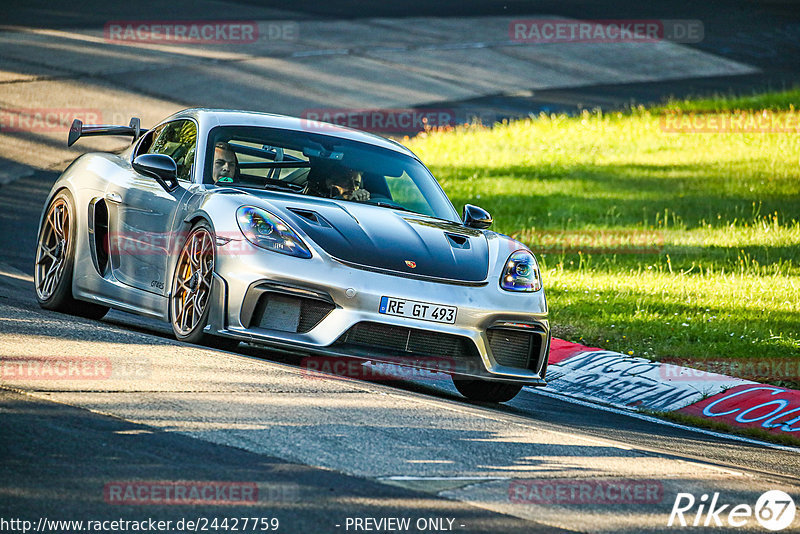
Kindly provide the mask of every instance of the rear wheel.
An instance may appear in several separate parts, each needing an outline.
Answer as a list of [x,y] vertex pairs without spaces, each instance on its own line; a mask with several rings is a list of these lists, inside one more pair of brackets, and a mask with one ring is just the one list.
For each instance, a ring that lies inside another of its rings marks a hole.
[[215,268],[215,248],[213,232],[207,223],[201,222],[193,227],[180,253],[173,279],[170,301],[170,320],[175,337],[179,340],[191,343],[203,344],[226,350],[234,350],[238,345],[238,341],[209,335],[204,333],[210,310],[214,268]]
[[452,377],[453,382],[456,388],[459,392],[470,400],[486,402],[505,402],[511,400],[522,390],[522,384],[512,384],[500,382],[495,382],[477,379],[464,379]]
[[76,300],[72,294],[72,285],[75,256],[77,222],[75,216],[74,204],[68,190],[62,190],[53,199],[42,222],[38,239],[34,271],[34,278],[37,300],[40,306],[45,309],[76,315],[92,319],[100,319],[109,311],[108,307]]

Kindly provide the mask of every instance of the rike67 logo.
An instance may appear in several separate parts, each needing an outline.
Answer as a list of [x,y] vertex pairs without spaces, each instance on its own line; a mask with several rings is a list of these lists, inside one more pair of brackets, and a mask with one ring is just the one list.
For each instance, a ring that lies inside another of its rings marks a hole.
[[796,513],[795,502],[789,494],[779,490],[770,490],[760,496],[754,505],[726,503],[722,501],[717,491],[711,496],[704,494],[698,499],[691,493],[678,493],[671,512],[667,525],[679,527],[720,527],[731,528],[754,527],[754,521],[769,531],[781,531],[792,526]]

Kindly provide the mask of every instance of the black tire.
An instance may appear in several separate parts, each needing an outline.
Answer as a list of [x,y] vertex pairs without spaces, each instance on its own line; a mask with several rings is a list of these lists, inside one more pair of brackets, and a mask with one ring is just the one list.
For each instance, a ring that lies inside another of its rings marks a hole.
[[[233,351],[238,347],[239,342],[233,339],[214,336],[204,333],[212,303],[211,299],[216,255],[214,231],[207,222],[201,221],[193,226],[181,249],[172,280],[172,290],[170,294],[169,311],[170,322],[176,339],[189,343],[200,344],[222,350]],[[199,238],[201,244],[196,267],[191,260],[193,244],[197,243]],[[187,315],[187,304],[191,299],[199,305],[192,308],[192,313]],[[186,269],[199,268],[196,272],[189,274]]]
[[519,393],[523,386],[520,384],[515,384],[489,381],[477,379],[470,379],[451,377],[456,388],[462,395],[471,400],[475,401],[499,403],[508,401],[512,399]]
[[77,226],[75,205],[69,190],[63,189],[56,194],[46,210],[37,241],[36,255],[34,265],[34,283],[37,300],[41,308],[92,319],[100,319],[109,311],[108,307],[75,299],[72,293],[72,286],[77,236]]

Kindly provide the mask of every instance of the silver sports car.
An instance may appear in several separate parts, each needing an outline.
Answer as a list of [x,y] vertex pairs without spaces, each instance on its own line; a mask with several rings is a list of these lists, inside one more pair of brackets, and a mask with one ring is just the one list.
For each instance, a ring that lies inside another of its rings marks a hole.
[[129,126],[84,125],[74,120],[68,144],[88,135],[124,135],[133,137],[132,146],[118,153],[88,153],[77,158],[54,183],[41,216],[35,266],[37,300],[45,308],[98,319],[112,308],[168,321],[179,340],[230,347],[244,342],[280,348],[322,359],[337,358],[385,362],[450,374],[458,390],[469,399],[498,402],[512,399],[524,385],[543,386],[551,337],[538,262],[525,245],[488,229],[493,220],[485,210],[467,204],[461,218],[431,173],[412,152],[392,140],[324,123],[270,114],[225,110],[191,109],[177,113],[150,130],[142,130],[134,117]]

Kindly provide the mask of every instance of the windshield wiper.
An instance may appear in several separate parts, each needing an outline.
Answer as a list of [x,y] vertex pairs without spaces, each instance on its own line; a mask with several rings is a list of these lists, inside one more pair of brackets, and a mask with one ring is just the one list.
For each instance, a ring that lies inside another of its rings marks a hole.
[[272,183],[267,183],[264,185],[264,189],[276,190],[292,192],[297,193],[302,191],[303,187],[297,185],[293,185]]

